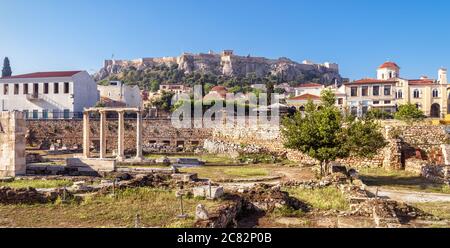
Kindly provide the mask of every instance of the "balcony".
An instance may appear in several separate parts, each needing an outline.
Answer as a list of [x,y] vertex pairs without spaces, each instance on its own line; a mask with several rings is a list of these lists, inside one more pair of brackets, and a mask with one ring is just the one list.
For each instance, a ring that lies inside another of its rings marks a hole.
[[26,95],[26,99],[29,101],[37,101],[42,100],[42,95],[37,93],[31,93],[33,94],[28,94]]

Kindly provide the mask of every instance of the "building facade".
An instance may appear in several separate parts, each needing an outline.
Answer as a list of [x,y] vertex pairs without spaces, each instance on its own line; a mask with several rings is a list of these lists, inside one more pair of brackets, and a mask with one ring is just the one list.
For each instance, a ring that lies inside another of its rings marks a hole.
[[58,72],[40,72],[21,75],[17,75],[0,79],[0,110],[5,111],[23,111],[25,118],[40,119],[55,119],[80,117],[84,108],[94,106],[99,99],[99,94],[96,83],[90,75],[84,71],[60,71]]
[[140,108],[142,105],[142,101],[141,92],[138,86],[130,86],[126,85],[119,81],[112,81],[107,85],[98,85],[98,89],[103,102],[103,99],[109,99],[114,102],[123,103],[123,107],[133,107]]

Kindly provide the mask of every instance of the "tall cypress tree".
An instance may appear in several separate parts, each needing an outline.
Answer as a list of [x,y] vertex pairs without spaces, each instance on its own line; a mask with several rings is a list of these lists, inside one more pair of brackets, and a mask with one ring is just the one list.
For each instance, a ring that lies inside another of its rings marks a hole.
[[5,57],[4,59],[2,73],[2,77],[10,77],[12,75],[12,71],[10,66],[10,62],[8,57]]

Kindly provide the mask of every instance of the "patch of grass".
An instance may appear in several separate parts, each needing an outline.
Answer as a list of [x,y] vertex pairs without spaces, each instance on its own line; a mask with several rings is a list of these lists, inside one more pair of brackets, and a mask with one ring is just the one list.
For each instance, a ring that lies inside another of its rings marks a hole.
[[269,175],[269,169],[265,167],[255,166],[200,166],[202,167],[182,168],[179,170],[183,172],[193,173],[197,173],[200,178],[208,178],[214,180],[241,179],[246,178],[261,177]]
[[413,205],[425,212],[433,215],[441,219],[450,221],[450,202],[435,202],[431,203],[417,203]]
[[174,155],[154,154],[149,154],[151,155],[146,155],[146,158],[153,159],[157,159],[166,156],[169,158],[197,158],[207,163],[222,164],[236,164],[239,162],[234,159],[230,157],[223,155],[209,154],[189,155]]
[[287,206],[283,206],[283,207],[275,209],[274,211],[271,215],[271,217],[302,217],[306,214],[304,212],[300,210],[296,210],[291,207]]
[[66,187],[70,186],[74,183],[73,182],[68,180],[15,180],[11,182],[0,182],[0,186],[5,186],[13,188],[25,188],[29,187],[36,188],[53,188]]
[[365,168],[359,170],[360,177],[363,182],[369,186],[377,186],[389,189],[400,190],[409,190],[421,192],[440,193],[450,193],[450,187],[447,185],[433,182],[426,179],[416,174],[410,172],[404,171],[396,171],[386,170],[382,168]]
[[290,196],[294,197],[311,205],[314,209],[325,210],[337,210],[344,211],[349,209],[349,202],[345,198],[339,189],[332,187],[325,188],[312,189],[294,188],[289,188],[283,189],[288,192]]
[[63,204],[59,203],[27,205],[4,205],[0,204],[0,226],[11,227],[134,227],[136,213],[140,215],[140,222],[142,227],[192,227],[195,222],[194,218],[195,214],[195,208],[198,204],[202,204],[211,212],[217,207],[225,202],[221,200],[215,201],[193,199],[195,198],[183,198],[184,210],[190,217],[186,219],[178,219],[176,216],[180,214],[180,204],[173,191],[150,188],[137,188],[118,191],[116,197],[107,196],[93,196],[85,198],[81,203],[71,202]]

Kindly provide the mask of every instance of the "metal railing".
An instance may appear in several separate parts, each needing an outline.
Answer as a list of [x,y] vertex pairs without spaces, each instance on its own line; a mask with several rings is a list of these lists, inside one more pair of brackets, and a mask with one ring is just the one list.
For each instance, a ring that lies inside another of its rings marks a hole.
[[25,119],[30,120],[51,120],[72,119],[82,119],[83,117],[83,113],[81,112],[73,112],[65,111],[61,112],[47,111],[49,112],[43,111],[34,111],[30,112],[26,111],[23,111]]

